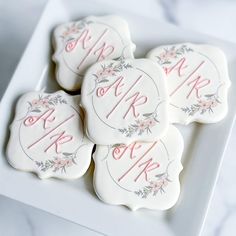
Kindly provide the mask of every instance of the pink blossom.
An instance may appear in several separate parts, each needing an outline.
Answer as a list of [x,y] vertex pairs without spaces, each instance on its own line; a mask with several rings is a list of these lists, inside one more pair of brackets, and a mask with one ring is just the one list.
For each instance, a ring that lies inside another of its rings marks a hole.
[[65,37],[70,36],[68,35],[79,33],[79,29],[74,25],[72,25],[72,26],[63,32],[62,35]]
[[162,182],[158,181],[156,182],[150,182],[150,186],[155,190],[153,191],[158,190],[162,187]]
[[67,168],[68,167],[69,167],[73,165],[73,163],[72,159],[68,159],[66,160],[65,160]]
[[164,53],[161,53],[159,57],[162,58],[160,59],[165,61],[168,60],[168,57],[166,52],[162,52]]
[[168,185],[168,181],[165,179],[163,179],[162,182],[162,186],[165,187]]
[[41,100],[40,101],[40,105],[42,105],[44,107],[48,108],[49,105],[48,100],[49,99],[43,99]]
[[152,127],[156,125],[156,121],[152,118],[150,118],[145,121],[147,122],[145,122],[147,127]]
[[69,167],[73,165],[73,163],[72,159],[65,159],[57,157],[56,159],[55,157],[54,164],[55,168],[59,169],[63,167]]
[[140,130],[143,131],[147,128],[146,122],[142,121],[139,121],[141,122],[138,124]]
[[99,70],[99,72],[98,70],[96,74],[97,76],[98,77],[99,77],[103,76],[103,72],[105,72],[103,70]]
[[170,49],[172,50],[166,51],[161,53],[160,56],[159,56],[162,61],[167,61],[173,58],[176,58],[177,56],[176,51],[174,49]]
[[41,106],[47,108],[49,107],[48,99],[36,99],[31,102],[32,106],[39,107],[37,106]]
[[214,100],[213,100],[209,102],[210,106],[212,107],[216,107],[218,103]]
[[99,80],[100,79],[107,77],[107,74],[105,70],[99,70],[96,74]]
[[63,159],[59,158],[55,158],[54,163],[55,168],[59,168],[58,169],[64,166],[64,162]]
[[105,72],[107,76],[111,76],[115,75],[115,73],[112,68],[107,68],[105,71]]
[[171,58],[175,58],[176,56],[176,52],[173,50],[171,50],[167,52],[167,57]]
[[34,106],[40,105],[40,101],[36,99],[35,99],[30,103]]
[[98,78],[102,78],[110,76],[114,76],[115,74],[115,73],[112,68],[108,68],[100,70],[99,70],[96,74]]
[[200,100],[199,102],[199,106],[200,105],[202,109],[207,109],[211,107],[211,104],[207,101]]

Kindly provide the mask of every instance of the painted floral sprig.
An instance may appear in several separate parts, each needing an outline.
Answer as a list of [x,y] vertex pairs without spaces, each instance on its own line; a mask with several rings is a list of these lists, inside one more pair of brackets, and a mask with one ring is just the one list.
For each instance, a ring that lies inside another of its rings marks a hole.
[[157,113],[155,112],[151,112],[153,113],[146,113],[142,115],[143,117],[143,119],[139,119],[135,120],[135,123],[129,125],[127,128],[119,129],[118,130],[127,137],[131,137],[134,134],[142,135],[145,131],[148,135],[148,133],[151,133],[151,128],[157,125],[159,122],[157,118]]
[[117,130],[126,136],[126,137],[130,137],[135,134],[142,135],[145,131],[147,134],[152,133],[151,129],[159,123],[157,111],[158,111],[158,107],[166,101],[162,101],[158,103],[154,111],[154,112],[142,114],[143,119],[139,119],[135,120],[133,124],[128,125],[128,127],[126,128],[119,129]]
[[197,103],[192,104],[192,105],[181,108],[181,110],[190,116],[192,116],[198,113],[202,115],[206,113],[206,112],[210,113],[214,113],[214,108],[220,104],[221,103],[219,100],[217,95],[215,94],[210,94],[203,96],[206,98],[204,99],[199,99],[197,102]]
[[169,48],[164,48],[164,51],[159,55],[155,57],[158,59],[158,63],[161,65],[170,64],[172,59],[178,58],[180,56],[186,53],[194,51],[193,50],[193,49],[186,46],[188,45],[182,45],[178,48],[177,49],[175,45]]
[[123,57],[122,57],[116,62],[112,62],[106,65],[107,64],[102,64],[101,67],[100,71],[99,69],[95,74],[92,75],[96,78],[94,80],[95,84],[94,88],[92,90],[89,94],[92,94],[95,90],[99,84],[109,82],[109,78],[117,75],[117,73],[122,71],[126,69],[132,68],[132,66],[130,63],[126,63]]
[[101,69],[96,72],[97,73],[92,75],[95,77],[95,81],[99,83],[107,82],[109,81],[105,78],[112,76],[116,76],[117,72],[120,72],[124,70],[125,69],[132,68],[132,65],[128,63],[127,63],[121,58],[118,63],[112,62],[107,65],[103,64],[101,65]]
[[[75,164],[76,153],[68,153],[64,152],[61,156],[54,157],[53,159],[49,159],[44,161],[35,161],[35,163],[39,168],[41,171],[45,172],[50,169],[53,169],[53,172],[56,172],[60,170],[65,173],[67,168]],[[32,112],[40,113],[44,109],[48,109],[61,104],[67,104],[66,98],[65,100],[62,95],[58,94],[54,96],[50,94],[49,95],[42,96],[44,95],[39,95],[38,98],[31,100],[33,101],[28,101],[29,106],[28,109],[27,115]]]
[[149,184],[144,187],[143,188],[136,191],[134,193],[140,197],[145,199],[149,196],[148,195],[152,194],[152,196],[156,196],[159,193],[163,194],[164,192],[165,194],[165,189],[171,180],[169,178],[168,173],[162,173],[162,174],[155,175],[156,179],[155,181],[150,181]]
[[77,34],[81,32],[82,28],[83,29],[90,24],[94,22],[93,21],[83,20],[82,20],[78,22],[74,22],[68,26],[67,25],[63,31],[60,36],[64,42],[65,41],[73,40],[75,39]]
[[41,162],[35,161],[36,164],[42,172],[45,172],[49,170],[49,169],[53,169],[53,172],[56,172],[61,171],[61,173],[66,173],[66,170],[67,168],[77,164],[75,160],[76,158],[76,153],[70,153],[64,152],[61,157],[57,156],[56,158],[55,156],[53,160],[39,161]]
[[62,96],[62,95],[57,94],[59,95],[54,96],[50,95],[46,95],[46,96],[39,95],[38,99],[35,99],[27,103],[29,104],[28,111],[31,112],[41,112],[41,109],[44,108],[49,108],[53,106],[55,106],[59,104],[67,104],[67,102]]
[[149,184],[140,189],[136,191],[133,192],[140,197],[145,199],[150,195],[155,196],[159,193],[161,194],[165,193],[165,189],[169,184],[171,182],[168,171],[170,164],[174,163],[173,162],[173,160],[171,161],[169,161],[167,166],[165,172],[155,175],[155,180],[152,180],[148,182]]

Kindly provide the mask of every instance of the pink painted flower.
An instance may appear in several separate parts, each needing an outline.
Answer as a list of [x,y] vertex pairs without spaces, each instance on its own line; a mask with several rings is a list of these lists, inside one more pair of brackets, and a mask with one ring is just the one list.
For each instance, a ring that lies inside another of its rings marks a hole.
[[68,37],[69,35],[79,33],[80,29],[75,25],[72,25],[72,26],[66,29],[62,34],[63,37]]
[[98,78],[101,78],[105,76],[107,74],[105,74],[103,69],[101,70],[99,70],[96,74]]
[[59,169],[65,166],[63,165],[65,164],[63,159],[57,157],[56,159],[55,157],[54,164],[55,168]]
[[104,78],[110,76],[114,76],[115,75],[115,71],[111,68],[107,68],[105,69],[99,70],[96,74],[99,79]]
[[173,49],[167,52],[167,57],[170,58],[176,58],[177,54],[176,56],[176,51]]
[[159,57],[160,57],[161,60],[165,62],[169,60],[177,57],[176,51],[174,49],[170,49],[169,51],[162,52]]
[[142,131],[144,131],[147,127],[146,122],[142,121],[140,121],[138,125],[139,126],[139,130]]
[[73,165],[73,163],[72,159],[69,159],[65,160],[65,163],[67,167],[69,167]]
[[199,102],[199,106],[200,105],[202,109],[207,109],[211,107],[211,104],[207,101],[200,100]]
[[108,76],[114,76],[115,74],[115,73],[112,68],[109,68],[105,69],[105,74]]
[[36,99],[35,99],[30,103],[34,106],[36,106],[40,105],[40,101]]
[[156,125],[156,120],[155,122],[154,118],[150,118],[145,121],[147,127],[152,127]]
[[218,105],[217,101],[213,100],[209,102],[210,107],[216,107]]
[[49,105],[48,100],[49,99],[43,99],[40,101],[40,105],[42,105],[44,107],[48,108]]
[[163,179],[162,182],[162,187],[166,187],[168,185],[168,181],[165,179]]
[[168,56],[166,52],[164,52],[159,55],[161,56],[159,56],[162,61],[167,61],[168,60]]
[[154,181],[150,182],[150,186],[152,187],[154,191],[159,190],[162,186],[162,182],[160,181],[152,182]]

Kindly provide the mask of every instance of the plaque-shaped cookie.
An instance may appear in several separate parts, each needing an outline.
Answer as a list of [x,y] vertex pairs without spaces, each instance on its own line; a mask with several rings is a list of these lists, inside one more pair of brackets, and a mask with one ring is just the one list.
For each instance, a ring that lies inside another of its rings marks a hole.
[[131,41],[128,25],[125,20],[117,16],[112,15],[108,16],[104,16],[100,17],[90,16],[79,21],[71,22],[58,26],[55,30],[53,36],[53,41],[55,52],[52,59],[57,63],[56,78],[61,87],[67,90],[72,91],[78,90],[80,88],[84,74],[87,68],[96,62],[106,59],[115,59],[121,57],[133,58],[133,51],[135,50],[135,46]]
[[228,108],[227,99],[228,89],[230,85],[226,58],[223,52],[219,48],[209,45],[201,45],[186,43],[183,44],[169,45],[158,47],[150,51],[147,56],[164,69],[167,77],[167,85],[170,98],[170,120],[174,123],[188,124],[195,121],[202,123],[214,123],[220,121],[226,116]]
[[87,136],[96,144],[105,145],[120,143],[130,143],[133,141],[155,141],[165,134],[169,125],[168,98],[165,75],[161,67],[157,65],[152,61],[148,59],[123,59],[118,61],[112,60],[104,61],[96,64],[89,68],[85,75],[82,90],[81,104],[85,110]]
[[19,100],[16,108],[15,117],[10,127],[10,139],[7,148],[7,157],[9,162],[14,168],[25,171],[35,172],[41,178],[55,177],[62,179],[72,179],[81,177],[89,167],[93,145],[84,135],[83,118],[83,114],[79,106],[80,100],[80,96],[71,96],[62,91],[50,94],[40,92],[30,92],[23,95]]
[[181,157],[183,150],[183,139],[180,133],[174,126],[170,126],[168,132],[164,137],[157,141],[149,143],[135,142],[129,145],[121,144],[106,146],[97,146],[96,151],[93,157],[95,162],[94,185],[95,190],[99,198],[103,201],[109,204],[120,205],[125,205],[134,210],[141,208],[164,210],[171,208],[177,201],[180,191],[179,174],[182,169],[181,161]]

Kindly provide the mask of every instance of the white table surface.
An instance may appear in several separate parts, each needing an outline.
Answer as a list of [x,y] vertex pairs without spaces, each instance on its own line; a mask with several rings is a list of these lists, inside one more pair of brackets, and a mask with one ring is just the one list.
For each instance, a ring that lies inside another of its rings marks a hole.
[[[222,0],[150,0],[140,1],[138,6],[133,7],[137,0],[120,0],[113,3],[130,9],[141,15],[148,15],[152,14],[156,18],[169,21],[182,27],[193,29],[201,32],[210,34],[236,43],[236,33],[235,29],[236,15],[236,1]],[[2,96],[26,45],[33,31],[47,0],[7,0],[9,1],[0,0],[0,98]],[[72,236],[76,235],[98,235],[91,231],[85,228],[23,204],[4,197],[0,196],[0,236],[55,236],[68,235]],[[202,236],[232,236],[236,235],[236,187],[235,183],[236,175],[236,125],[235,127],[225,157],[206,221]],[[101,2],[105,2],[109,0],[101,0]]]

